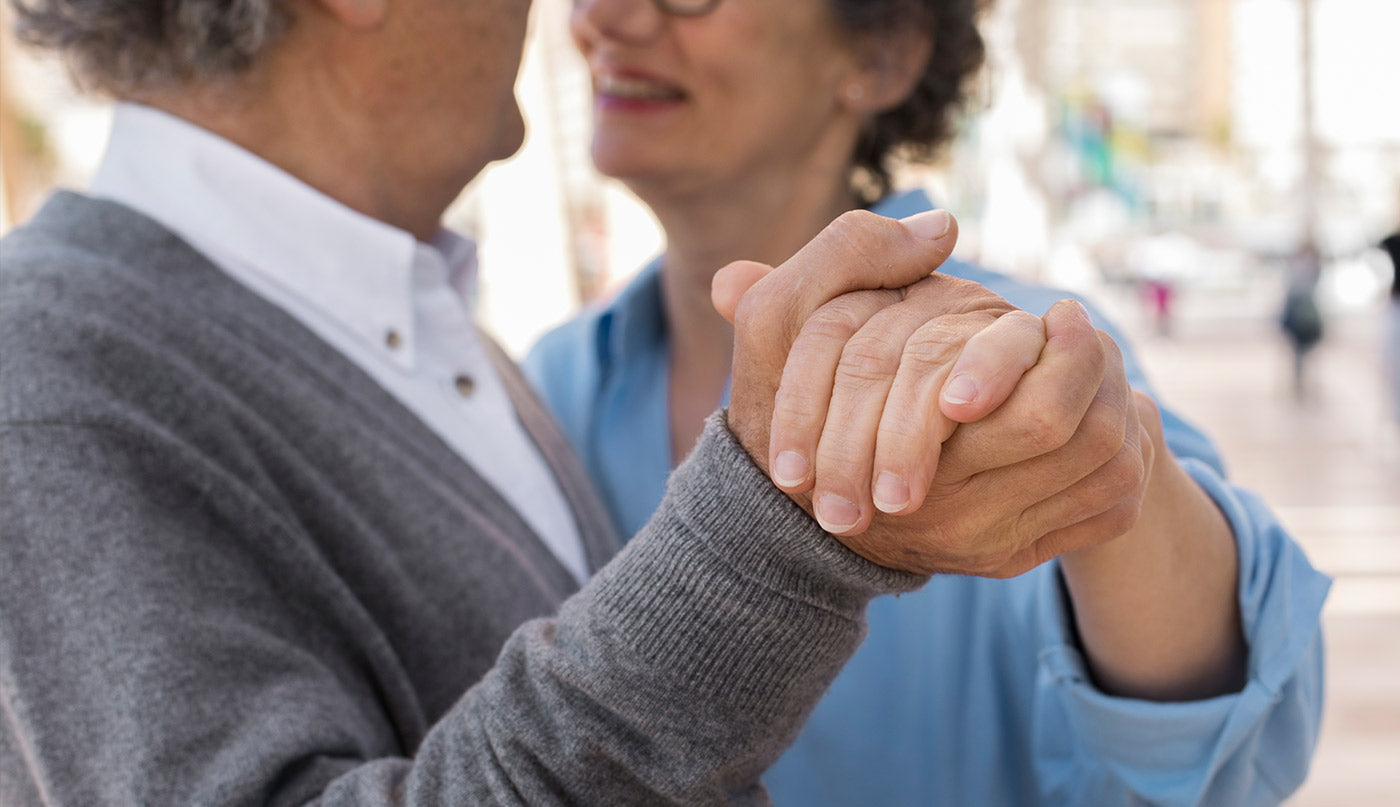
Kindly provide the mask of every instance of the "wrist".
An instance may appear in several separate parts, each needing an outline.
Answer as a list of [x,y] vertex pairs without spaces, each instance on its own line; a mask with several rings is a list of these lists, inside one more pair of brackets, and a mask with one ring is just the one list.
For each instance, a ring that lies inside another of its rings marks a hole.
[[1164,445],[1160,432],[1147,425],[1156,447],[1138,520],[1130,530],[1110,542],[1062,557],[1061,564],[1083,650],[1100,688],[1113,694],[1159,700],[1188,700],[1235,692],[1243,683],[1246,652],[1240,625],[1237,591],[1238,562],[1232,529],[1222,512]]

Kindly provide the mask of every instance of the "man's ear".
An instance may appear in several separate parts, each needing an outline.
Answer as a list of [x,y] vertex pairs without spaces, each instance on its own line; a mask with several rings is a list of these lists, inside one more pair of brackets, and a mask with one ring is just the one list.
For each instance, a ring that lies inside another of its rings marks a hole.
[[316,0],[327,12],[347,26],[358,29],[367,30],[378,27],[383,20],[387,9],[388,0]]
[[860,71],[847,82],[842,91],[843,100],[854,110],[864,115],[879,114],[899,106],[909,95],[922,77],[932,53],[933,43],[931,36],[922,31],[898,30],[863,39],[857,46]]

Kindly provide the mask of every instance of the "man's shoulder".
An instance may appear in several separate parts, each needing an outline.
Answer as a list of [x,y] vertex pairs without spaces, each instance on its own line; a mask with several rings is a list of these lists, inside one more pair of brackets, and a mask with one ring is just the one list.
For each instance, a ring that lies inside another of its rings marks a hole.
[[3,416],[6,421],[85,421],[105,418],[121,407],[156,407],[193,397],[202,380],[247,366],[254,351],[238,348],[234,334],[251,334],[240,312],[255,306],[254,295],[226,276],[199,253],[156,222],[120,205],[65,192],[55,195],[33,219],[5,236],[0,271],[0,385],[3,390]]
[[[74,316],[90,318],[108,314],[122,318],[150,314],[136,309],[156,304],[187,309],[186,296],[208,285],[208,277],[218,275],[218,270],[190,246],[157,223],[121,205],[64,191],[55,194],[31,220],[7,234],[0,244],[0,286],[4,287],[0,299],[7,316],[38,316],[43,323]],[[147,319],[138,321],[150,326],[157,325]]]
[[87,255],[95,258],[123,254],[138,254],[154,245],[179,243],[178,237],[160,224],[140,213],[117,202],[91,197],[75,191],[59,190],[52,194],[31,219],[4,237],[6,263],[22,258],[32,258],[58,249],[68,256]]
[[30,220],[6,235],[0,245],[0,282],[5,290],[0,300],[7,308],[39,307],[62,310],[65,300],[85,304],[108,301],[95,307],[117,309],[110,301],[131,296],[173,298],[206,285],[205,277],[217,271],[202,255],[160,224],[120,204],[65,191],[56,192]]

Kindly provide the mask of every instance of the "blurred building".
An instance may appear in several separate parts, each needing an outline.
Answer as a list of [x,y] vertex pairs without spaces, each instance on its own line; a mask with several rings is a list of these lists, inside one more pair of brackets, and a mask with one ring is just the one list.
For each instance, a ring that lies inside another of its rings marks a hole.
[[1257,285],[1268,281],[1311,234],[1337,270],[1332,303],[1357,306],[1375,298],[1385,278],[1361,257],[1377,238],[1400,223],[1400,105],[1393,103],[1400,56],[1387,39],[1400,29],[1400,4],[1374,0],[1001,0],[984,26],[992,48],[986,111],[972,119],[948,166],[945,199],[968,221],[977,257],[997,268],[1079,288],[1117,280],[1172,277],[1181,284]]
[[[960,141],[935,170],[908,171],[904,181],[924,185],[963,222],[961,253],[1003,270],[1083,289],[1146,273],[1180,275],[1183,282],[1245,282],[1274,256],[1286,256],[1313,230],[1324,252],[1343,262],[1360,253],[1383,232],[1400,224],[1400,108],[1393,85],[1400,72],[1400,51],[1388,40],[1400,26],[1400,3],[1389,0],[994,0],[984,26],[990,59]],[[449,223],[478,234],[482,248],[482,318],[516,352],[581,303],[615,287],[661,246],[655,223],[621,188],[596,176],[588,160],[589,80],[566,32],[569,0],[537,0],[518,91],[531,133],[519,156],[490,168],[449,212]],[[82,186],[98,158],[109,115],[104,105],[74,98],[59,67],[19,51],[7,35],[0,38],[0,229],[27,216],[52,184]],[[1365,300],[1383,280],[1353,273],[1348,299]],[[1303,91],[1305,74],[1312,82],[1311,98]]]

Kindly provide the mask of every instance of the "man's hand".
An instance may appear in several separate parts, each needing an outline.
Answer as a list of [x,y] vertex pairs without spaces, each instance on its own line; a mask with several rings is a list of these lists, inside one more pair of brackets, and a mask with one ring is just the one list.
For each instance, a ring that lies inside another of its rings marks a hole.
[[[923,573],[952,572],[999,576],[1018,574],[1062,552],[1101,543],[1126,531],[1137,517],[1151,448],[1143,438],[1115,345],[1094,331],[1078,304],[1060,304],[1040,323],[974,283],[927,274],[947,256],[955,229],[924,239],[893,221],[859,213],[845,215],[777,270],[747,263],[728,266],[715,278],[715,304],[737,324],[734,379],[729,426],[760,466],[853,550],[882,565]],[[926,214],[908,222],[917,233],[940,214]],[[975,427],[954,425],[984,417]]]
[[[782,384],[805,391],[788,397],[802,405],[790,408],[787,418],[800,419],[817,405],[808,399],[830,394],[843,346],[876,312],[905,298],[905,288],[929,277],[949,255],[956,238],[956,224],[946,212],[922,214],[902,223],[862,211],[851,211],[838,218],[792,258],[777,268],[751,262],[736,262],[721,269],[714,278],[712,294],[717,310],[736,326],[735,358],[728,419],[731,430],[761,468],[771,470],[770,449],[775,399]],[[812,470],[790,471],[786,457],[778,459],[779,476],[793,481],[789,488],[809,482]],[[824,423],[824,412],[816,419],[799,420],[793,427],[808,432]],[[807,337],[792,360],[789,354],[805,331]],[[807,442],[814,447],[817,434],[807,434]],[[802,459],[807,464],[814,452],[806,451]]]
[[[925,240],[893,223],[855,216],[845,218],[777,270],[749,263],[728,267],[715,278],[715,305],[736,324],[735,378],[730,411],[731,428],[774,480],[851,549],[881,565],[917,572],[957,572],[999,577],[1018,574],[1059,555],[1080,642],[1099,687],[1116,695],[1167,700],[1203,698],[1237,690],[1244,682],[1247,655],[1236,596],[1237,558],[1229,523],[1166,447],[1159,413],[1148,397],[1129,388],[1120,350],[1076,302],[1061,302],[1039,319],[1014,310],[980,286],[926,273],[946,257],[953,231]],[[916,232],[938,221],[926,215],[908,222]],[[904,277],[910,285],[903,292],[886,288]]]

